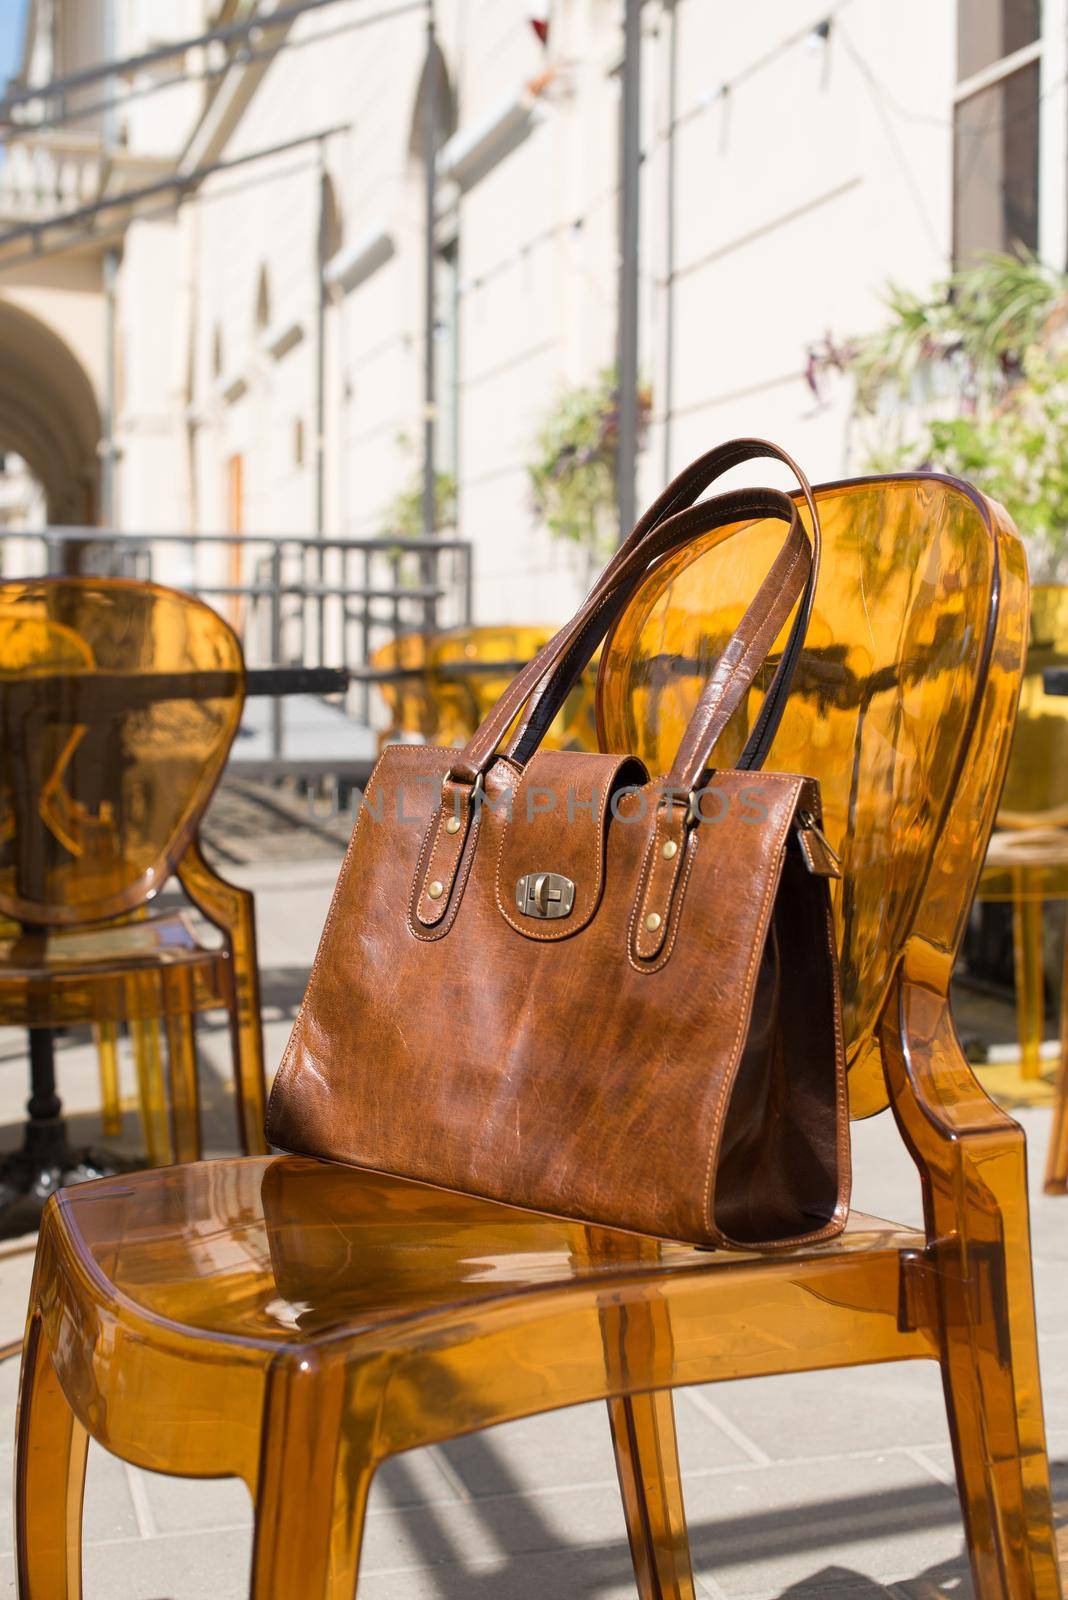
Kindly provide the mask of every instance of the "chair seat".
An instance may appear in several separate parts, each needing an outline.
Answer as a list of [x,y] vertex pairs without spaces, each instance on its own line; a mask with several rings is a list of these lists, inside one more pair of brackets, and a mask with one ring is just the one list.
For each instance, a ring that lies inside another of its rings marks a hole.
[[202,945],[183,912],[172,912],[88,928],[55,928],[25,932],[8,923],[0,931],[0,1021],[19,1026],[56,1026],[84,1021],[116,1021],[177,1011],[202,1010],[226,1003],[229,958],[225,948]]
[[1045,826],[995,832],[991,837],[978,888],[978,898],[983,901],[1014,902],[1021,898],[1040,901],[1068,898],[1068,829]]
[[107,1282],[118,1299],[117,1316],[205,1334],[225,1343],[296,1344],[454,1311],[466,1319],[475,1308],[536,1292],[588,1287],[633,1276],[728,1273],[753,1265],[795,1271],[800,1258],[824,1262],[851,1255],[924,1249],[922,1233],[856,1213],[839,1240],[769,1257],[706,1250],[558,1219],[388,1176],[297,1157],[228,1159],[105,1178],[60,1192],[50,1224],[59,1226],[66,1249],[89,1271],[82,1284]]
[[1015,866],[1068,866],[1068,829],[1053,827],[1037,827],[1018,831],[998,831],[991,837],[984,868],[993,870]]

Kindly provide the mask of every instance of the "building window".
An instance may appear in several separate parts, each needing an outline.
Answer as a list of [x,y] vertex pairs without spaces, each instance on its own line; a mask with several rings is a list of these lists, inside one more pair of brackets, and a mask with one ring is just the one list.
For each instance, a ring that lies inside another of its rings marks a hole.
[[990,251],[1037,250],[1039,235],[1039,112],[1042,40],[1040,0],[959,0],[958,71],[954,123],[954,260],[959,265]]

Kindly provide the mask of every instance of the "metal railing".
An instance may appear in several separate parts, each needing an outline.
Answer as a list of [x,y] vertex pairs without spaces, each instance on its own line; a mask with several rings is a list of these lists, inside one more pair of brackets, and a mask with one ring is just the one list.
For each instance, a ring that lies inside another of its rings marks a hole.
[[100,198],[109,186],[120,189],[151,181],[170,170],[171,164],[155,157],[140,157],[123,150],[106,151],[99,135],[75,130],[37,131],[29,126],[7,142],[4,161],[0,168],[0,220],[15,224],[45,219],[60,211],[86,205]]
[[[378,720],[372,686],[383,675],[369,664],[376,649],[405,633],[469,625],[472,619],[473,566],[471,545],[457,538],[356,539],[297,535],[126,533],[90,528],[52,527],[36,532],[10,533],[0,538],[0,573],[5,576],[61,575],[117,576],[156,581],[203,598],[236,628],[250,666],[307,665],[345,668],[351,677],[343,708],[352,723],[370,731]],[[271,775],[286,773],[348,775],[367,761],[326,750],[295,755],[286,745],[287,716],[282,700],[271,704],[267,756],[241,767]]]

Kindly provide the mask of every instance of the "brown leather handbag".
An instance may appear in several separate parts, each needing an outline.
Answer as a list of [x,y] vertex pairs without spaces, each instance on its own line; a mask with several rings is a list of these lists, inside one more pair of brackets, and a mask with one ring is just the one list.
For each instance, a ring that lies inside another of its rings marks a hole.
[[[808,483],[798,474],[812,527],[809,535],[792,497],[767,488],[696,499],[721,472],[754,454],[789,459],[764,441],[742,440],[708,453],[677,478],[632,531],[577,614],[519,674],[465,748],[386,747],[363,798],[302,1006],[271,1096],[266,1132],[274,1145],[556,1214],[702,1244],[769,1248],[828,1238],[843,1228],[849,1197],[849,1144],[835,950],[828,886],[837,864],[821,833],[818,785],[809,778],[760,770],[784,707],[811,610],[819,562],[819,517]],[[703,691],[670,774],[654,779],[629,755],[541,751],[538,743],[567,693],[652,563],[713,528],[750,519],[781,518],[787,539]],[[795,621],[737,769],[710,769],[715,743],[798,601]]]

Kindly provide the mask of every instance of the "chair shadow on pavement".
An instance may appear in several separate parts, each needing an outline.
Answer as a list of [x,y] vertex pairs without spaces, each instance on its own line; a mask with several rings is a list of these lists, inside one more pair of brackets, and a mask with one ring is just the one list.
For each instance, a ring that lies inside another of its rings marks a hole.
[[[933,1600],[974,1600],[969,1565],[961,1534],[959,1553],[908,1577],[877,1578],[834,1561],[781,1589],[739,1569],[836,1549],[853,1543],[891,1540],[896,1533],[910,1539],[937,1528],[960,1529],[960,1509],[954,1489],[932,1483],[738,1516],[689,1523],[690,1540],[700,1595],[768,1597],[785,1600]],[[458,1478],[477,1474],[481,1488],[465,1504],[479,1519],[498,1559],[471,1564],[449,1526],[453,1505],[419,1503],[416,1482],[404,1456],[393,1457],[382,1476],[385,1495],[406,1522],[409,1536],[426,1571],[427,1590],[441,1600],[542,1600],[549,1592],[570,1599],[634,1593],[630,1555],[624,1536],[600,1544],[576,1545],[554,1527],[542,1508],[547,1496],[525,1493],[511,1467],[489,1440],[474,1434],[461,1441],[466,1460]],[[1063,1551],[1068,1552],[1068,1461],[1052,1461],[1055,1507]],[[439,1447],[448,1461],[452,1446]]]

